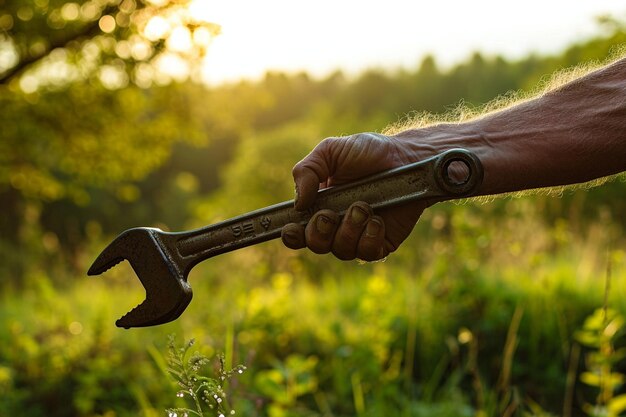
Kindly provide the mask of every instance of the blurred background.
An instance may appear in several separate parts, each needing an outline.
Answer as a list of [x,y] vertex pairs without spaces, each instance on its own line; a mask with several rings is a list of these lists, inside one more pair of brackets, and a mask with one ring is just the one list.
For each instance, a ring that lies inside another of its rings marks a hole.
[[383,129],[405,118],[428,113],[436,115],[478,108],[496,97],[535,90],[556,71],[614,56],[626,41],[626,7],[616,2],[452,2],[318,2],[174,0],[3,0],[0,9],[0,416],[160,416],[185,402],[165,370],[168,334],[197,341],[193,349],[211,357],[223,352],[226,367],[247,366],[226,387],[230,407],[242,416],[546,416],[619,415],[625,410],[623,330],[626,311],[625,201],[623,177],[596,188],[476,202],[439,204],[426,212],[406,244],[385,262],[364,265],[288,250],[275,241],[227,254],[198,265],[190,275],[195,300],[177,322],[153,328],[121,330],[113,322],[144,298],[143,288],[125,263],[97,278],[85,276],[91,262],[108,241],[130,226],[153,226],[172,231],[197,227],[294,197],[290,168],[324,137]]

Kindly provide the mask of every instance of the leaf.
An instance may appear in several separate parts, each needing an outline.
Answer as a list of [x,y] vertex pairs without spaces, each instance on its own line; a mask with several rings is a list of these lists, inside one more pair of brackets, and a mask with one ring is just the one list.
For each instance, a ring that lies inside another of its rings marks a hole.
[[183,374],[181,371],[168,367],[167,370],[167,372],[171,374],[171,375],[176,377],[181,378]]
[[600,379],[598,375],[590,372],[583,372],[580,376],[580,381],[584,383],[591,386],[600,386]]
[[603,334],[604,336],[612,339],[623,327],[624,325],[624,319],[619,315],[618,315],[610,321],[606,326],[604,329]]
[[605,375],[602,375],[598,373],[588,372],[583,372],[580,377],[580,380],[587,385],[600,387],[601,386],[607,386],[614,388],[622,384],[624,380],[624,375],[617,373],[609,373]]
[[579,331],[575,332],[575,337],[577,341],[586,346],[593,347],[598,347],[600,343],[600,339],[596,333],[588,331],[582,330],[584,331]]
[[610,400],[608,404],[608,408],[610,412],[611,413],[617,415],[621,414],[622,412],[626,410],[626,394],[622,394],[615,397]]

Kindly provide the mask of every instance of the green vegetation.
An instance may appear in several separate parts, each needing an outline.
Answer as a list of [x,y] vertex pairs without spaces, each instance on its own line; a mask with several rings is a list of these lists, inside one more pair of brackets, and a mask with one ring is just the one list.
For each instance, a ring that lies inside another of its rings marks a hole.
[[[227,414],[231,407],[241,416],[433,416],[618,415],[624,411],[624,330],[626,274],[624,182],[618,180],[591,190],[565,191],[561,197],[540,195],[436,206],[425,214],[404,247],[383,263],[360,265],[288,250],[275,241],[218,257],[197,266],[189,277],[196,296],[182,318],[163,326],[125,331],[114,327],[114,321],[143,298],[143,290],[125,263],[99,278],[86,278],[85,271],[97,253],[121,230],[140,225],[176,230],[203,225],[293,197],[290,167],[324,136],[381,130],[411,114],[456,112],[461,101],[471,110],[499,96],[535,89],[552,72],[580,63],[604,59],[626,41],[626,28],[616,20],[602,19],[598,36],[552,57],[532,56],[516,61],[477,54],[451,68],[439,68],[434,57],[427,57],[416,68],[393,71],[370,70],[353,79],[337,73],[320,80],[301,74],[270,73],[260,82],[244,82],[207,89],[193,82],[193,71],[179,79],[156,72],[157,55],[168,51],[163,39],[140,37],[150,15],[174,13],[184,2],[161,5],[127,0],[118,5],[97,1],[15,0],[0,4],[0,44],[17,52],[14,62],[0,59],[0,93],[2,128],[0,135],[0,290],[0,416],[154,416],[199,412],[197,405],[175,395],[183,389],[228,398],[230,407],[209,409]],[[144,56],[127,56],[125,42],[140,42],[150,53]],[[184,21],[187,28],[218,35],[218,26]],[[198,344],[176,347],[167,335],[175,333]],[[214,377],[206,377],[207,358],[221,357]],[[93,24],[113,15],[118,25],[99,29]],[[186,59],[197,60],[207,45],[198,45]]]
[[196,415],[202,417],[206,413],[219,417],[223,417],[227,414],[232,415],[236,413],[234,409],[229,409],[226,393],[224,387],[233,376],[244,372],[246,368],[242,364],[231,370],[225,370],[225,359],[223,355],[218,356],[219,366],[216,377],[205,376],[200,373],[201,369],[211,362],[209,358],[197,352],[188,357],[189,350],[195,343],[194,338],[181,347],[176,346],[174,336],[170,336],[168,344],[167,372],[172,376],[181,389],[177,392],[176,396],[184,399],[193,404],[194,409],[184,408],[175,408],[167,410],[169,417]]

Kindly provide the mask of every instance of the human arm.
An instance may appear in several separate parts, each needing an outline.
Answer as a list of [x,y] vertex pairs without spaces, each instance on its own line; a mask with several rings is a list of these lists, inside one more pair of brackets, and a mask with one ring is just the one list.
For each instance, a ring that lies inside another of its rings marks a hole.
[[[360,134],[347,137],[326,139],[293,168],[297,192],[296,209],[305,209],[311,206],[320,187],[345,183],[376,172],[418,161],[452,148],[465,148],[477,155],[484,168],[484,180],[476,195],[487,195],[579,183],[626,171],[626,59],[622,59],[532,99],[463,123],[450,123],[405,130],[393,135]],[[394,251],[409,234],[421,214],[431,203],[420,202],[382,211],[375,215],[365,203],[357,203],[342,220],[334,213],[324,210],[317,213],[305,228],[294,224],[284,227],[283,240],[289,248],[308,247],[316,253],[332,252],[340,259],[361,258],[367,260],[379,259]],[[350,221],[353,209],[357,215],[357,222]]]

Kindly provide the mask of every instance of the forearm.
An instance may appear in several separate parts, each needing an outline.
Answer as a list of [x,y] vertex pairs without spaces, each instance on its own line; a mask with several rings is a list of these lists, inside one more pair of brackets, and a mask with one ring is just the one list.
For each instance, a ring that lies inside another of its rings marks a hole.
[[578,183],[621,172],[626,170],[626,60],[624,59],[562,86],[541,96],[506,109],[466,123],[438,125],[423,129],[403,132],[395,136],[410,146],[416,155],[426,156],[454,147],[463,147],[472,151],[481,159],[485,169],[485,179],[479,193],[483,195]]

